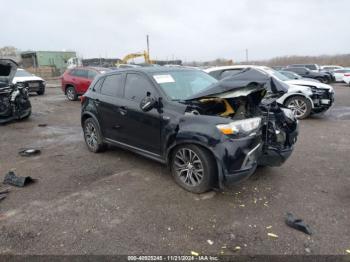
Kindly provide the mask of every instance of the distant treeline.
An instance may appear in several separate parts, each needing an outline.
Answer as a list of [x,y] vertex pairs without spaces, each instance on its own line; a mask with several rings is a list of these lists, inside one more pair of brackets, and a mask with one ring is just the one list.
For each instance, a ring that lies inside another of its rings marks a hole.
[[261,64],[269,66],[283,66],[291,64],[304,64],[309,63],[323,65],[340,65],[345,67],[349,67],[350,65],[350,54],[342,54],[340,55],[332,55],[310,56],[288,56],[276,57],[268,60],[262,61],[253,61],[254,64]]
[[339,55],[332,55],[310,56],[287,56],[277,57],[270,59],[235,63],[234,61],[222,58],[214,59],[216,60],[202,62],[194,61],[185,64],[191,66],[202,66],[206,67],[215,66],[220,66],[236,64],[252,64],[256,65],[279,66],[285,66],[291,64],[302,64],[306,63],[324,65],[339,65],[347,67],[350,67],[350,54],[341,54]]

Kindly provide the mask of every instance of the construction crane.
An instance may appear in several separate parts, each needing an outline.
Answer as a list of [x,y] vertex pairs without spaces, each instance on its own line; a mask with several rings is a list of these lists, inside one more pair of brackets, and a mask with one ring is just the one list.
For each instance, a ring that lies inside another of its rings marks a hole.
[[145,63],[150,64],[152,64],[152,60],[151,62],[149,55],[147,51],[143,51],[145,52],[136,53],[132,53],[125,56],[120,63],[121,64],[127,64],[128,61],[135,58],[140,57],[144,57]]

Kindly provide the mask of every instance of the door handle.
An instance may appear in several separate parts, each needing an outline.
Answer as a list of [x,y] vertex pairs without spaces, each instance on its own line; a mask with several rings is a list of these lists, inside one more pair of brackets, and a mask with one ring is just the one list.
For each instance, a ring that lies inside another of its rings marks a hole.
[[127,107],[123,106],[121,106],[120,108],[119,106],[119,111],[122,116],[123,114],[123,116],[127,114]]

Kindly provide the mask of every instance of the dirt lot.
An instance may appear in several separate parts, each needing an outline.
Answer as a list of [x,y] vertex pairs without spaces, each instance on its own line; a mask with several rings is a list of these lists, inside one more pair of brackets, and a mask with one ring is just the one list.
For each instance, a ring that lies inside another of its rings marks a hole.
[[[15,254],[190,254],[191,250],[203,254],[233,254],[235,246],[241,246],[240,254],[343,254],[350,246],[350,88],[344,85],[336,84],[336,105],[327,113],[301,122],[299,140],[292,156],[285,165],[279,168],[260,168],[248,181],[231,187],[222,192],[213,192],[197,195],[186,192],[175,184],[167,168],[157,163],[117,148],[98,154],[89,153],[85,146],[80,125],[80,102],[68,102],[58,88],[48,88],[46,96],[32,96],[33,114],[29,120],[0,127],[0,181],[11,168],[19,175],[37,178],[38,182],[23,188],[12,188],[7,198],[0,202],[0,253]],[[315,232],[311,237],[284,225],[285,212],[291,212],[306,221]],[[42,149],[42,155],[27,159],[18,155],[18,150],[24,147],[37,147]],[[276,234],[278,238],[268,237],[268,232]],[[47,127],[39,127],[44,122]],[[211,246],[207,240],[213,241]]]

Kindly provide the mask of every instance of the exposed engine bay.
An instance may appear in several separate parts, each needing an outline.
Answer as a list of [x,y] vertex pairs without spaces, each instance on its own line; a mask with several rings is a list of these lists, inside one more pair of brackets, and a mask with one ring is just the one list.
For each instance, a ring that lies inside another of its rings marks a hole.
[[276,98],[272,97],[268,97],[266,89],[263,89],[255,87],[255,89],[248,89],[248,92],[219,94],[214,97],[209,97],[201,98],[189,101],[186,101],[187,108],[185,114],[204,115],[212,115],[238,120],[247,119],[255,117],[260,117],[262,118],[260,130],[263,142],[263,152],[270,151],[278,151],[290,148],[295,143],[298,132],[298,124],[291,110],[276,102]]
[[0,124],[9,122],[15,120],[23,119],[29,117],[31,113],[31,104],[29,100],[28,89],[24,85],[18,84],[12,84],[13,77],[17,69],[17,65],[14,61],[7,59],[0,59]]

